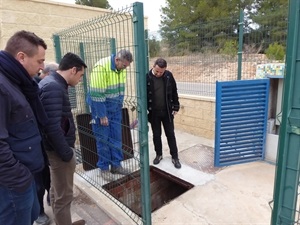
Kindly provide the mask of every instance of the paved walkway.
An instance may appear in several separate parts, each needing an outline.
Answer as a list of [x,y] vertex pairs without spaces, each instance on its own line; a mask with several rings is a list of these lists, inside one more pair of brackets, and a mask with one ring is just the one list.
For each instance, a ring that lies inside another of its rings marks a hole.
[[[164,153],[164,158],[157,167],[186,181],[192,183],[194,187],[152,213],[152,224],[155,225],[197,225],[270,225],[271,211],[269,204],[273,197],[273,190],[275,170],[275,166],[262,161],[230,166],[221,168],[214,168],[212,164],[213,162],[213,141],[197,137],[180,131],[176,131],[179,151],[179,155],[182,165],[180,170],[174,168],[170,158],[168,149],[165,138],[163,139]],[[110,201],[107,197],[85,181],[80,176],[75,175],[75,185],[87,196],[86,201],[83,201],[78,205],[75,199],[73,206],[74,218],[83,218],[88,221],[88,225],[95,224],[99,225],[118,224],[126,224],[130,225],[135,223],[118,206]],[[151,141],[149,141],[149,154],[151,163],[155,156]],[[89,222],[89,218],[91,209],[86,206],[91,206],[95,216],[93,222]],[[152,141],[152,136],[148,138]]]
[[[74,190],[74,199],[72,203],[72,220],[75,221],[81,219],[82,219],[86,220],[86,224],[89,225],[117,225],[118,223],[113,219],[107,215],[104,210],[99,207],[96,202],[83,191],[75,185]],[[46,197],[44,203],[45,209],[45,213],[50,217],[51,221],[50,225],[54,225],[52,209],[46,203]],[[103,207],[103,205],[100,206]],[[36,225],[36,223],[33,224]]]

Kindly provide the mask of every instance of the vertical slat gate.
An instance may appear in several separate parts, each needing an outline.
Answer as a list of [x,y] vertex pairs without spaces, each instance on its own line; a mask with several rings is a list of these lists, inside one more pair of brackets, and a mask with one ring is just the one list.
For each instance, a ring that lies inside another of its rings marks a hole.
[[215,134],[215,158],[214,162],[215,166],[225,166],[264,159],[264,154],[268,108],[269,79],[261,79],[259,80],[245,80],[239,81],[217,82],[216,89],[216,111]]

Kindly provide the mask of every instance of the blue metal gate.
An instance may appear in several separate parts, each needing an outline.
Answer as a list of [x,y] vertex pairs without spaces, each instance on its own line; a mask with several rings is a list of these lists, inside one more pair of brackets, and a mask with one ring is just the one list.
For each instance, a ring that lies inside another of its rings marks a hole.
[[217,82],[216,87],[216,110],[215,133],[215,157],[214,162],[215,166],[224,166],[264,159],[264,154],[268,108],[269,79],[260,79],[258,80],[248,80],[221,82]]

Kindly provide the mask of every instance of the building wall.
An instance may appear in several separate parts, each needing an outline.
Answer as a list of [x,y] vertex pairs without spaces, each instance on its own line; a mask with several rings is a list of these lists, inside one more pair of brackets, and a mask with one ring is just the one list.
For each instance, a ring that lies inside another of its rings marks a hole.
[[[55,55],[52,36],[55,33],[71,27],[71,26],[79,24],[89,19],[97,17],[112,12],[109,10],[73,4],[58,3],[46,0],[0,0],[0,49],[3,49],[9,37],[19,30],[25,30],[32,31],[45,40],[48,46],[46,53],[46,62],[55,61]],[[192,134],[211,139],[214,139],[215,102],[214,98],[203,98],[185,95],[180,96],[181,109],[175,119],[175,128],[182,130]],[[145,28],[147,28],[147,18],[145,18]]]
[[175,117],[175,128],[186,132],[194,135],[204,137],[210,139],[214,139],[215,123],[215,98],[209,97],[199,97],[187,95],[179,95],[179,99],[181,106],[179,113]]
[[57,32],[70,27],[81,23],[89,19],[97,17],[112,12],[109,10],[73,4],[69,4],[54,2],[46,0],[0,0],[0,48],[3,49],[9,37],[13,35],[17,31],[22,30],[26,30],[34,32],[40,37],[44,39],[48,46],[46,53],[46,61],[55,61],[55,56],[53,44],[52,35]]

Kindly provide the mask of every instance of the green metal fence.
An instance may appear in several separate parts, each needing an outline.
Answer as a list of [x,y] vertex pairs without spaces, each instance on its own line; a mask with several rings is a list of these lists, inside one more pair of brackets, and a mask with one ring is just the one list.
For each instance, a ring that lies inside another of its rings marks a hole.
[[[151,210],[149,173],[148,134],[146,107],[146,85],[145,76],[148,67],[146,64],[146,52],[144,26],[143,6],[142,3],[135,3],[130,6],[122,9],[81,23],[72,27],[59,32],[53,35],[53,39],[55,47],[56,59],[59,62],[63,55],[68,52],[72,52],[81,56],[88,66],[85,73],[83,80],[74,88],[69,89],[70,100],[72,104],[73,114],[76,120],[77,128],[77,140],[76,145],[78,161],[76,172],[88,182],[105,194],[108,198],[125,211],[135,224],[151,224]],[[114,174],[110,174],[109,181],[103,178],[100,171],[96,165],[98,157],[95,139],[91,125],[91,116],[90,109],[86,102],[86,95],[89,89],[89,75],[97,61],[117,52],[122,49],[126,49],[132,51],[135,60],[127,70],[127,77],[123,107],[122,124],[115,125],[122,127],[122,149],[124,156],[122,163],[123,167],[131,171],[131,174],[124,176]]]
[[[151,58],[147,58],[148,42],[151,50],[151,43],[153,36],[149,35],[150,39],[145,40],[148,35],[144,30],[143,5],[135,2],[132,6],[87,21],[57,33],[53,37],[56,54],[56,60],[59,62],[63,55],[70,51],[80,55],[88,66],[83,81],[74,88],[69,90],[73,113],[76,119],[78,136],[76,145],[77,149],[78,163],[76,172],[99,190],[126,212],[135,224],[151,224],[151,210],[148,143],[148,133],[146,109],[146,87],[145,74],[158,55],[164,57],[168,63],[168,69],[172,71],[178,84],[179,93],[206,96],[215,96],[215,82],[242,79],[255,79],[258,65],[269,63],[284,63],[284,57],[281,53],[285,51],[287,20],[277,18],[273,16],[264,18],[263,22],[250,20],[241,13],[240,18],[230,18],[226,20],[184,25],[173,30],[170,36],[157,37],[160,49]],[[122,149],[126,157],[123,162],[123,166],[131,170],[132,174],[125,176],[112,175],[113,182],[107,182],[101,176],[96,166],[97,157],[95,139],[91,126],[90,110],[86,102],[86,95],[89,88],[89,75],[94,65],[98,60],[125,48],[130,50],[134,56],[134,61],[127,70],[127,79],[123,111],[124,115],[122,124],[123,144]]]
[[215,96],[215,81],[227,81],[241,79],[254,79],[256,75],[257,66],[268,63],[279,63],[284,62],[284,56],[286,44],[287,18],[287,9],[283,9],[269,16],[253,20],[242,12],[240,17],[228,18],[220,21],[200,22],[192,24],[186,24],[171,30],[167,33],[149,33],[150,45],[150,66],[154,61],[157,55],[165,57],[168,63],[168,69],[173,73],[178,84],[179,93],[196,95],[201,96]]
[[289,0],[289,17],[288,34],[287,49],[286,76],[284,85],[284,89],[282,113],[282,120],[279,138],[279,145],[277,157],[277,163],[275,180],[274,185],[274,201],[271,221],[271,225],[287,225],[300,224],[300,213],[299,198],[300,194],[299,190],[300,166],[300,153],[299,149],[300,145],[300,94],[299,90],[300,78],[300,53],[299,49],[300,33],[300,0]]

